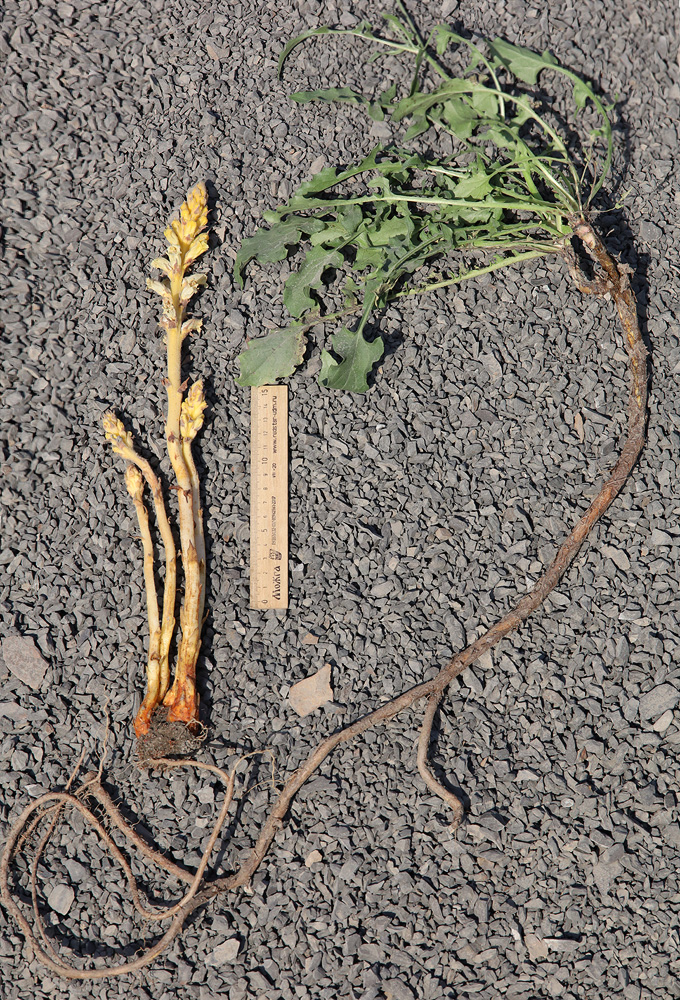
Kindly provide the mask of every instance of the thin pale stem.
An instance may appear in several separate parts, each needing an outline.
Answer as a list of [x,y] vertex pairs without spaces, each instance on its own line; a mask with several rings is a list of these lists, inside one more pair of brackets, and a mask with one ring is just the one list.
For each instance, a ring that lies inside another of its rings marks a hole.
[[149,644],[147,660],[147,692],[135,721],[135,732],[138,737],[149,730],[151,714],[160,701],[161,670],[160,665],[161,627],[155,582],[153,545],[149,527],[148,513],[142,499],[141,474],[137,472],[140,479],[140,488],[133,495],[143,547],[143,567],[149,628]]
[[515,254],[511,258],[495,261],[488,265],[470,270],[461,275],[457,275],[440,281],[425,284],[413,289],[407,289],[395,294],[395,298],[414,294],[418,294],[460,283],[465,280],[481,276],[511,265],[519,261],[535,259],[552,253],[556,254],[562,251],[558,246],[551,247],[547,246],[543,249],[538,249]]
[[122,424],[110,415],[110,425],[107,433],[116,453],[124,458],[139,470],[150,488],[157,520],[165,552],[165,579],[163,591],[163,618],[159,629],[158,616],[158,602],[153,574],[153,556],[146,512],[143,504],[140,518],[141,493],[134,499],[144,548],[144,573],[149,619],[150,642],[147,674],[151,673],[149,689],[142,711],[135,721],[135,731],[138,737],[147,731],[151,713],[158,704],[168,683],[170,672],[168,659],[175,623],[175,597],[177,586],[177,553],[158,478],[145,458],[138,454],[132,446],[130,435],[125,434]]
[[[118,439],[115,446],[117,453],[139,468],[151,491],[157,521],[165,552],[165,574],[162,619],[158,651],[159,673],[159,689],[156,706],[169,685],[169,652],[174,630],[175,621],[174,612],[176,596],[176,583],[177,561],[175,542],[167,515],[160,483],[147,460],[142,457],[129,445]],[[137,735],[141,735],[138,728],[136,719],[135,727]]]
[[[413,195],[391,194],[357,196],[353,198],[331,199],[306,199],[304,204],[293,207],[284,206],[276,211],[281,218],[304,208],[311,210],[321,208],[328,210],[352,205],[371,204],[387,204],[410,203],[443,207],[482,210],[501,209],[511,211],[528,211],[554,213],[557,207],[554,203],[532,199],[498,200],[491,198],[474,201],[464,198],[446,198],[414,194]],[[564,212],[573,212],[579,206],[570,198]]]

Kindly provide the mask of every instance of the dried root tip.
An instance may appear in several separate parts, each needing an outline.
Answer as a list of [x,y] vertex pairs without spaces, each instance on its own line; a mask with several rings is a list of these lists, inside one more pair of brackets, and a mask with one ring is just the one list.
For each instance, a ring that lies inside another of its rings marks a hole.
[[151,726],[152,714],[157,707],[157,703],[152,703],[147,694],[134,720],[134,731],[138,740],[149,733]]
[[183,440],[188,442],[193,440],[203,424],[204,420],[203,412],[207,406],[204,397],[202,380],[198,380],[190,388],[181,406],[180,417],[180,433]]
[[441,798],[444,803],[449,806],[453,814],[450,827],[453,831],[458,828],[464,815],[463,803],[454,793],[441,784],[434,775],[429,766],[428,758],[432,727],[434,720],[443,692],[439,691],[432,694],[428,700],[419,737],[417,760],[418,769],[425,783],[430,790]]
[[611,291],[611,283],[607,276],[603,275],[598,275],[591,281],[582,271],[576,256],[571,247],[564,249],[564,256],[566,261],[570,276],[576,288],[583,294],[589,294],[602,296]]

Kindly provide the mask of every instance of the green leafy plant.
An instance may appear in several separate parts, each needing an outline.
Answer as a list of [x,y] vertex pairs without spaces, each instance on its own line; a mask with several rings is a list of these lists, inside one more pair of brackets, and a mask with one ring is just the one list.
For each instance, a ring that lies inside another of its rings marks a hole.
[[[351,102],[364,107],[371,118],[408,124],[399,150],[377,145],[357,164],[341,170],[330,165],[300,186],[287,203],[263,214],[268,225],[243,242],[236,259],[235,277],[242,285],[249,263],[277,263],[296,253],[303,259],[284,284],[283,302],[294,321],[287,327],[250,342],[240,357],[240,385],[258,385],[289,376],[304,358],[307,330],[318,323],[336,321],[359,313],[355,328],[343,325],[323,352],[319,382],[325,387],[365,393],[371,369],[385,351],[382,338],[369,339],[365,333],[374,312],[392,300],[441,288],[544,255],[569,255],[569,242],[602,185],[612,161],[612,134],[609,112],[591,85],[560,64],[549,52],[538,54],[497,39],[479,46],[441,24],[424,40],[404,11],[404,17],[385,16],[392,37],[378,36],[366,22],[349,31],[322,27],[300,35],[285,46],[279,61],[279,72],[293,49],[312,38],[328,35],[353,36],[369,42],[379,55],[396,55],[414,60],[410,91],[400,98],[392,85],[374,103],[347,87],[296,92],[293,101]],[[587,130],[587,147],[580,158],[529,89],[551,74],[567,82],[576,110],[598,118]],[[441,277],[422,276],[428,265],[464,252],[487,257]],[[413,148],[413,140],[426,134],[451,137],[456,147],[452,156],[438,158]],[[323,316],[321,308],[326,279],[337,273],[346,307]],[[443,61],[453,46],[466,50],[469,62],[458,77],[446,71]],[[421,82],[425,65],[438,83],[429,90]]]

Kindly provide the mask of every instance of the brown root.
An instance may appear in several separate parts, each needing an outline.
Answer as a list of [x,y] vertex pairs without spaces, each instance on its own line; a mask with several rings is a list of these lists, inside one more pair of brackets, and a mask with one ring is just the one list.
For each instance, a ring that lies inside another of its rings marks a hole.
[[428,760],[432,728],[435,716],[444,692],[435,692],[428,700],[420,732],[417,755],[417,764],[420,775],[428,788],[442,799],[452,812],[451,829],[456,830],[463,819],[464,811],[463,803],[455,794],[444,786],[434,775],[430,767]]

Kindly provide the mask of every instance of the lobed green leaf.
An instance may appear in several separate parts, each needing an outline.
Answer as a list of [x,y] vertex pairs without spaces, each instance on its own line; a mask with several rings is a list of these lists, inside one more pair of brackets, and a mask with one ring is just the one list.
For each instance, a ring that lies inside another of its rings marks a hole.
[[241,386],[258,386],[273,383],[279,379],[289,377],[302,362],[306,343],[303,324],[293,323],[287,328],[274,331],[266,336],[249,341],[245,349],[237,358],[240,368],[240,375],[235,382]]
[[468,41],[458,34],[454,32],[444,24],[439,24],[434,30],[435,50],[438,56],[444,55],[448,47],[452,43],[469,45]]
[[470,138],[479,123],[479,116],[476,110],[460,98],[452,98],[443,104],[440,116],[454,134],[461,140],[466,140]]
[[[457,137],[466,149],[462,159],[432,162],[413,152],[376,147],[359,163],[344,169],[329,166],[300,186],[287,203],[263,215],[270,226],[244,242],[236,259],[236,279],[242,284],[245,266],[253,259],[278,262],[305,241],[307,245],[302,265],[285,281],[284,304],[299,322],[250,343],[241,356],[241,384],[260,384],[290,375],[304,353],[306,318],[317,316],[316,295],[333,270],[348,262],[354,272],[342,280],[345,299],[363,299],[362,319],[354,333],[344,326],[332,339],[332,351],[323,351],[320,383],[329,388],[365,393],[370,372],[383,353],[383,340],[366,341],[363,330],[371,313],[397,295],[419,290],[406,282],[425,264],[450,250],[481,249],[504,254],[482,267],[469,268],[420,288],[443,287],[551,251],[569,230],[568,216],[592,199],[611,163],[612,143],[608,112],[589,84],[559,64],[548,51],[539,54],[498,39],[488,43],[489,58],[473,43],[440,24],[425,42],[401,5],[405,17],[385,16],[392,37],[378,37],[366,22],[351,30],[318,27],[289,41],[280,56],[279,70],[294,47],[312,36],[330,34],[359,37],[375,42],[376,57],[389,53],[412,56],[415,65],[409,94],[398,101],[395,83],[372,102],[348,86],[297,92],[292,98],[300,104],[315,100],[357,104],[376,120],[409,121],[403,143],[437,125]],[[542,69],[556,70],[571,82],[576,109],[582,110],[590,99],[604,122],[589,135],[606,140],[608,154],[597,172],[594,152],[584,167],[573,164],[564,140],[528,97],[504,92],[495,72],[501,68],[520,82],[535,87]],[[440,58],[451,44],[466,46],[471,60],[461,77],[449,76],[431,53],[430,41]],[[421,65],[427,62],[442,82],[430,92],[419,91]],[[580,193],[586,173],[592,178],[588,199]],[[340,185],[350,181],[354,193],[348,195]],[[521,127],[530,119],[535,124],[524,133]]]
[[399,101],[392,112],[392,120],[398,122],[407,116],[422,117],[432,106],[440,104],[451,95],[469,94],[475,86],[469,81],[460,79],[452,79],[444,82],[434,91],[426,93],[418,92]]
[[324,26],[309,30],[289,40],[286,44],[279,57],[277,73],[280,78],[284,63],[294,48],[306,40],[312,37],[333,33],[333,29]]
[[340,267],[344,262],[343,256],[339,251],[321,246],[316,246],[307,252],[304,262],[298,270],[292,273],[285,283],[283,296],[284,304],[293,317],[298,318],[307,310],[315,307],[317,301],[308,293],[313,289],[320,288],[323,282],[323,276],[329,269]]
[[594,93],[591,87],[585,82],[580,79],[574,82],[573,94],[575,105],[579,110],[583,110],[588,100],[592,100],[594,97]]
[[349,205],[345,208],[339,208],[335,217],[330,216],[321,220],[324,227],[310,236],[310,242],[312,246],[323,245],[336,245],[345,244],[350,237],[354,235],[362,224],[364,217],[361,205]]
[[557,59],[546,50],[540,55],[528,49],[516,46],[501,39],[497,38],[487,44],[493,58],[493,66],[498,67],[503,66],[518,79],[530,85],[536,85],[540,71],[545,68],[553,68],[559,66]]
[[320,219],[309,218],[298,218],[279,222],[268,229],[260,228],[253,236],[244,240],[237,254],[234,270],[234,276],[239,285],[243,288],[245,267],[254,259],[267,263],[280,262],[286,258],[289,248],[299,242],[303,233],[307,235],[316,232],[324,226]]
[[323,387],[361,393],[368,391],[367,378],[375,363],[381,358],[384,351],[384,341],[379,337],[370,342],[366,341],[361,331],[353,332],[344,327],[332,337],[332,349],[343,359],[339,362],[327,351],[322,351],[322,364],[319,381]]
[[469,198],[475,201],[481,200],[492,191],[492,186],[489,178],[482,168],[471,173],[456,184],[454,193],[457,198]]

